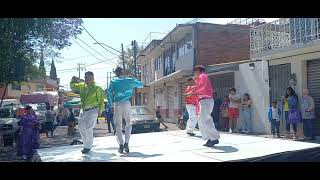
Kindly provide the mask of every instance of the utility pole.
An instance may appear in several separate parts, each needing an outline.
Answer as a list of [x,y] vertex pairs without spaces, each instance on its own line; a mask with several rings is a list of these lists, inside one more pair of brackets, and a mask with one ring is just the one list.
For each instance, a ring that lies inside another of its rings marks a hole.
[[[136,40],[135,40],[131,42],[133,43],[132,44],[134,56],[133,55],[134,63],[134,74],[137,79],[137,70],[136,59],[137,53]],[[137,88],[135,88],[135,105],[137,105]]]
[[85,63],[78,63],[77,66],[78,64],[77,71],[79,71],[79,75],[78,76],[80,80],[80,73],[81,71],[85,71],[87,69],[85,67],[81,67],[81,65],[85,65]]
[[122,54],[121,52],[122,56],[123,70],[125,70],[125,64],[124,55],[123,44],[121,44]]
[[109,77],[109,72],[107,72],[107,88],[108,90],[109,78],[108,75]]

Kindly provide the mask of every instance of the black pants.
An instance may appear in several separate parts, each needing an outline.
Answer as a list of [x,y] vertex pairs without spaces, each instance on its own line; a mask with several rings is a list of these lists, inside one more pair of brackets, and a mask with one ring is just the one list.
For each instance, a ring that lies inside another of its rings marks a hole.
[[213,119],[213,121],[217,130],[220,130],[220,117],[218,113],[214,113],[214,115],[212,112],[211,116]]
[[280,121],[276,121],[274,118],[272,121],[271,119],[271,132],[274,136],[276,131],[277,135],[279,135],[279,133]]
[[117,130],[115,128],[114,121],[112,120],[107,120],[108,130],[110,132],[111,132],[111,128],[110,124],[111,124],[114,131]]

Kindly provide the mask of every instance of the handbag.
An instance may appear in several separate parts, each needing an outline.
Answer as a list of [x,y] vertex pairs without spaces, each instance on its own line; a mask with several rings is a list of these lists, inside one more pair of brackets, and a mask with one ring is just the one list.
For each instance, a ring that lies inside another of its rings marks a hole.
[[289,113],[288,118],[289,122],[293,122],[297,123],[298,122],[302,122],[302,115],[300,111],[301,110],[295,109],[293,109],[289,111]]

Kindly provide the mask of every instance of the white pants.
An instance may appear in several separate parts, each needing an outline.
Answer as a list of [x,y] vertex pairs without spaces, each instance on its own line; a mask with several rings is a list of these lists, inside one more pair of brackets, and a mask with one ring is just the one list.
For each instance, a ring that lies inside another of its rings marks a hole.
[[91,149],[92,148],[94,135],[93,134],[93,128],[95,127],[98,115],[98,108],[97,108],[95,109],[94,109],[84,112],[80,115],[78,125],[80,134],[83,141],[84,148],[89,149]]
[[220,138],[219,132],[216,130],[211,114],[214,104],[213,98],[209,98],[211,99],[206,99],[200,100],[200,109],[198,121],[199,129],[201,133],[202,137],[202,139],[207,140],[216,140]]
[[186,108],[188,112],[189,118],[187,122],[186,132],[189,133],[193,133],[193,131],[196,126],[197,122],[196,110],[196,106],[195,105],[187,104],[186,103]]
[[122,119],[124,118],[126,123],[125,130],[125,143],[129,143],[129,141],[131,133],[132,128],[131,117],[130,108],[131,110],[131,104],[128,100],[127,102],[115,102],[114,105],[114,122],[116,129],[116,136],[119,144],[123,146],[124,142],[122,135]]

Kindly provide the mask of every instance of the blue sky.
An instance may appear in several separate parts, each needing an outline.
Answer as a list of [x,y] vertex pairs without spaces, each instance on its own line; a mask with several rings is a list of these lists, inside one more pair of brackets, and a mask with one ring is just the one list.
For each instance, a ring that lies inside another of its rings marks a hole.
[[[124,43],[124,48],[131,47],[131,41],[136,40],[140,46],[143,41],[147,42],[151,39],[145,40],[150,32],[159,32],[164,34],[152,33],[152,39],[160,39],[163,37],[177,25],[175,24],[185,23],[193,19],[191,18],[83,18],[84,26],[97,41],[104,43],[116,49],[121,50],[121,43]],[[117,59],[113,59],[117,53],[118,52],[112,51],[114,54],[109,53],[99,45],[93,44],[95,41],[89,36],[87,32],[83,31],[81,35],[78,35],[79,39],[72,40],[72,45],[66,48],[61,51],[62,55],[61,63],[56,62],[57,74],[60,79],[60,84],[68,89],[67,87],[72,76],[78,76],[78,71],[71,68],[76,68],[78,63],[82,63],[87,65],[92,64],[96,64],[91,66],[86,67],[86,71],[90,71],[94,72],[97,84],[104,88],[106,87],[107,72],[110,72],[117,66],[113,63],[116,63]],[[202,22],[206,22],[220,24],[225,24],[237,18],[204,18]],[[90,46],[92,48],[101,53],[100,55],[81,42],[80,39]],[[76,41],[82,46],[97,57],[93,56],[79,46],[75,41]],[[268,22],[273,21],[275,18],[263,18]],[[110,63],[98,63],[101,61],[105,61],[107,59],[111,59],[107,61]],[[84,76],[84,70],[80,74],[82,79]],[[50,69],[48,69],[46,74],[48,74]]]

